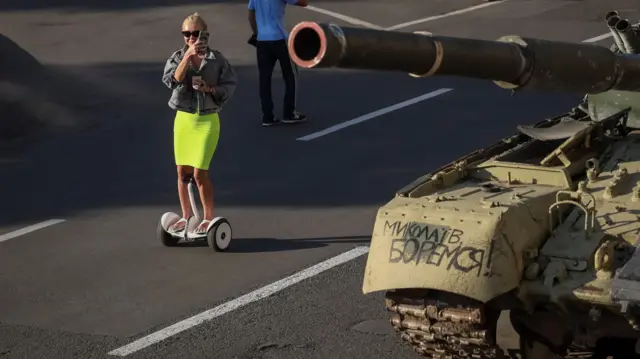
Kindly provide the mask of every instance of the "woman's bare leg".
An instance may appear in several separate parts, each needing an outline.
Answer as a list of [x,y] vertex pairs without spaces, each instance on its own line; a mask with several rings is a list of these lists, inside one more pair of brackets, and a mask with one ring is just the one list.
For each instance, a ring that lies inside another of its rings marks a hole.
[[[193,211],[190,204],[188,188],[188,184],[190,179],[193,175],[193,167],[187,166],[183,166],[177,165],[178,178],[178,182],[177,180],[179,198],[181,206],[182,214],[183,218],[187,219],[193,215]],[[176,230],[182,229],[186,224],[182,223],[177,226]]]
[[[200,197],[202,204],[204,210],[203,219],[211,221],[213,219],[214,203],[214,197],[213,186],[209,178],[208,171],[206,170],[201,170],[196,168],[194,171],[194,175],[199,191]],[[198,231],[202,231],[199,228]]]

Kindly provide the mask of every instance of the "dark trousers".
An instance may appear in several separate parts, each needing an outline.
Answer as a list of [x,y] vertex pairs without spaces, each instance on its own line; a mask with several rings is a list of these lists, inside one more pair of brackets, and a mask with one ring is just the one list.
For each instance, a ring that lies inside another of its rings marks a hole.
[[286,40],[278,40],[274,41],[257,41],[257,61],[259,73],[259,89],[263,118],[268,119],[273,118],[273,103],[271,87],[273,69],[277,60],[280,64],[280,66],[285,85],[285,91],[283,109],[283,115],[285,118],[293,116],[296,105],[296,85],[297,67],[291,60],[289,56]]

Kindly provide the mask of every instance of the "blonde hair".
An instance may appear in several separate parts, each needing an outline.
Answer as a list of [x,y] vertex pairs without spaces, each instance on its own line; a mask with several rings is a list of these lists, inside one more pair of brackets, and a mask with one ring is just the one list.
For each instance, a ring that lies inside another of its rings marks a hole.
[[202,18],[198,12],[194,12],[194,13],[186,17],[183,22],[183,28],[186,23],[194,22],[202,27],[202,29],[207,30],[207,25],[203,18]]

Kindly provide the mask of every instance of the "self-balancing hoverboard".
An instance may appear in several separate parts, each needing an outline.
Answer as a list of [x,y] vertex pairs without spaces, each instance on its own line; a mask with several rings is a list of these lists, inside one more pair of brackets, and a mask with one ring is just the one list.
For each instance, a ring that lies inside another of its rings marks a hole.
[[194,178],[191,176],[188,186],[189,197],[194,216],[188,219],[184,229],[174,233],[168,230],[171,226],[180,220],[181,216],[173,212],[165,212],[161,218],[157,228],[157,235],[161,242],[166,246],[175,246],[182,239],[189,242],[206,238],[209,247],[217,252],[225,251],[230,245],[232,238],[232,229],[228,220],[223,217],[215,217],[208,225],[206,233],[199,234],[193,232],[202,221],[197,205],[195,192],[197,191]]

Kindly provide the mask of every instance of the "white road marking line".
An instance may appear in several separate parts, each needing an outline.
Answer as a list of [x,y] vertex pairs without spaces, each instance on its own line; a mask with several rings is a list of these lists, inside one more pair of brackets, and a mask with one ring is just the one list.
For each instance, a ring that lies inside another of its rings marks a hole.
[[332,126],[320,131],[298,138],[297,141],[307,141],[312,140],[353,125],[366,121],[385,114],[411,105],[443,94],[453,90],[450,88],[442,88],[437,90],[393,105],[358,117],[348,121]]
[[43,228],[60,223],[66,221],[62,219],[52,219],[50,220],[44,221],[15,231],[0,235],[0,242],[6,241]]
[[594,37],[581,41],[587,43],[597,42],[608,38],[612,36],[611,32],[607,33]]
[[411,26],[426,22],[437,20],[448,17],[452,16],[466,13],[487,7],[497,5],[505,2],[509,0],[499,0],[469,7],[439,15],[432,16],[408,22],[402,23],[386,28],[386,30],[396,30],[402,28]]
[[374,24],[358,19],[345,15],[324,9],[319,8],[314,6],[306,6],[305,9],[306,9],[327,15],[344,21],[352,24],[366,27],[379,30],[383,30],[383,27]]
[[369,247],[365,246],[360,246],[308,268],[294,274],[290,276],[220,305],[214,308],[196,315],[137,340],[129,344],[114,350],[108,353],[110,355],[125,356],[168,338],[183,331],[220,316],[253,302],[260,300],[286,288],[303,280],[314,276],[334,267],[347,262],[369,252]]

